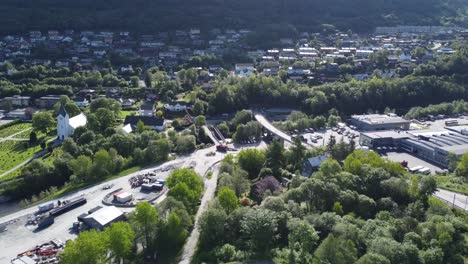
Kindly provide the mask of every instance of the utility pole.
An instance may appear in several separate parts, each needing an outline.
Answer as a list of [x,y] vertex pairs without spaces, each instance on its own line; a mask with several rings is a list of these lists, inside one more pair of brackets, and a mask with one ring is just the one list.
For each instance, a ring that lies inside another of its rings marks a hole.
[[455,200],[456,194],[454,194],[453,203],[452,207],[454,208],[455,206]]

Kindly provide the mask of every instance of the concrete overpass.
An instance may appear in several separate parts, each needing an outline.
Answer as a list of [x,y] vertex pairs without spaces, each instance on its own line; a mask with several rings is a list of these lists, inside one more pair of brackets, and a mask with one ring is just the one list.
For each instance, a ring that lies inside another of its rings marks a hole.
[[218,139],[214,136],[208,127],[208,125],[207,127],[206,125],[201,128],[204,129],[206,135],[208,135],[213,143],[216,145],[220,144],[219,143]]
[[208,126],[206,125],[201,128],[204,129],[206,135],[208,135],[213,143],[216,145],[222,144],[226,144],[227,142],[225,138],[222,134],[217,128],[213,126]]
[[288,142],[291,143],[293,142],[292,137],[290,136],[286,133],[280,130],[271,124],[262,114],[254,113],[254,116],[257,121],[266,129],[283,140]]

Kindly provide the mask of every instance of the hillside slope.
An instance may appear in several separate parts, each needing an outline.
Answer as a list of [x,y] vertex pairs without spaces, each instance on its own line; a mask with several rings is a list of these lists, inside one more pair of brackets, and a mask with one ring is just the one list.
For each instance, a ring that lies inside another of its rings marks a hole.
[[466,26],[468,22],[468,0],[254,0],[98,0],[82,0],[78,1],[64,0],[2,0],[0,4],[0,32],[5,33],[36,29],[123,29],[148,32],[161,29],[166,30],[180,28],[200,27],[205,28],[221,27],[230,28],[250,28],[270,24],[290,24],[301,30],[315,30],[321,24],[332,24],[342,29],[350,28],[355,31],[370,31],[376,26],[397,25],[457,25]]

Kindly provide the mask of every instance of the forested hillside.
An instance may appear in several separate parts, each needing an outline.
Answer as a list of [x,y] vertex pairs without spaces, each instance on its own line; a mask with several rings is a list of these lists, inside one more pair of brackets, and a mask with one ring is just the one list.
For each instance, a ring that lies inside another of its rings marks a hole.
[[291,24],[301,30],[315,30],[322,24],[332,24],[342,29],[351,29],[355,31],[371,31],[375,26],[396,25],[457,25],[466,26],[468,19],[468,0],[462,0],[347,0],[258,0],[254,1],[246,0],[105,0],[98,1],[88,0],[73,1],[69,0],[2,0],[0,6],[0,32],[5,33],[36,29],[40,30],[55,29],[125,29],[135,31],[147,31],[176,29],[192,27],[211,28],[215,27],[244,28],[254,28],[272,24]]

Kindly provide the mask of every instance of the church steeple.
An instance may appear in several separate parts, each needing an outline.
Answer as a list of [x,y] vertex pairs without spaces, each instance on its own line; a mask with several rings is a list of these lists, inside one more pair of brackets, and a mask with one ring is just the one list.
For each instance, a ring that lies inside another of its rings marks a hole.
[[59,112],[59,116],[63,116],[64,117],[68,115],[68,114],[63,104],[61,104]]

